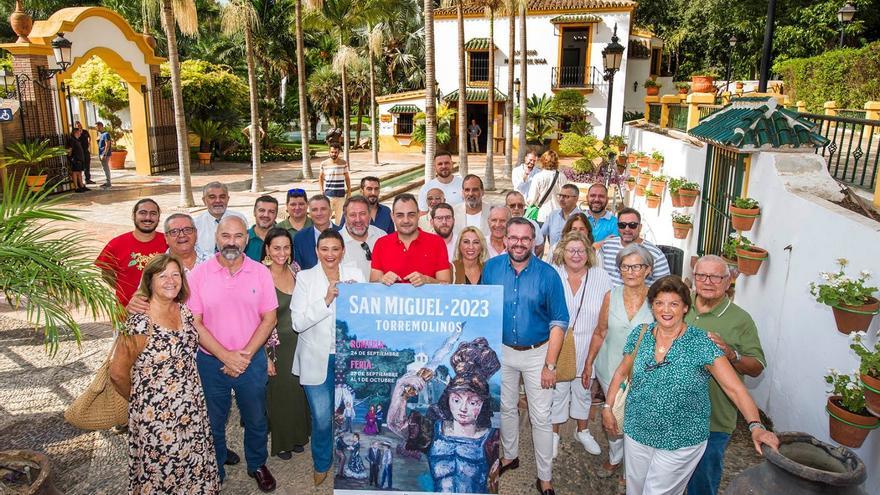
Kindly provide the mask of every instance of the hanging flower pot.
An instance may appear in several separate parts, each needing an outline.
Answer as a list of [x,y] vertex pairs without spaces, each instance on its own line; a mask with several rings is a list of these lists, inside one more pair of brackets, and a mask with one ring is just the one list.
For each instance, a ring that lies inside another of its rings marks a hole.
[[646,186],[639,184],[638,183],[635,187],[635,192],[636,196],[644,196],[646,192]]
[[655,172],[660,170],[662,166],[662,162],[659,161],[654,159],[649,159],[648,162],[648,167],[650,171]]
[[640,172],[640,168],[636,165],[635,167],[631,165],[629,169],[629,175],[632,177],[636,177],[638,176]]
[[684,188],[678,190],[678,194],[681,199],[681,207],[693,207],[700,193],[699,189],[682,189]]
[[681,197],[678,190],[674,191],[670,190],[669,197],[670,197],[671,205],[674,207],[682,207],[684,206],[682,202]]
[[628,164],[632,164],[636,163],[637,158],[635,154],[630,154],[625,158],[627,158],[627,162]]
[[637,158],[637,164],[642,168],[647,168],[648,166],[649,158],[646,156],[641,156]]
[[649,191],[645,193],[646,201],[646,206],[649,208],[659,208],[661,200],[660,196],[655,194]]
[[874,316],[880,311],[880,301],[873,297],[869,297],[867,303],[860,305],[849,305],[841,303],[831,306],[838,329],[841,333],[848,334],[854,331],[864,331],[868,329]]
[[837,394],[828,398],[826,410],[829,414],[829,425],[830,435],[833,440],[847,447],[856,448],[860,447],[871,430],[877,428],[880,423],[880,418],[870,415],[862,415],[853,413],[843,408],[840,401],[842,397]]
[[734,198],[729,207],[729,212],[731,216],[731,221],[733,229],[741,232],[751,230],[756,219],[760,214],[760,210],[758,202],[752,198],[742,197]]
[[692,224],[686,223],[679,223],[673,222],[672,224],[674,232],[674,238],[679,239],[686,239],[688,236],[692,228]]
[[844,257],[836,260],[840,268],[835,272],[819,272],[823,281],[810,283],[810,293],[815,297],[817,302],[831,306],[838,329],[841,333],[848,334],[855,331],[864,331],[868,329],[874,316],[880,311],[880,301],[872,295],[878,292],[878,287],[870,286],[867,281],[871,274],[866,270],[862,270],[858,277],[847,276],[845,269],[849,262]]
[[666,181],[660,180],[653,178],[650,183],[649,188],[653,193],[658,195],[662,194],[666,187],[667,183]]
[[737,265],[740,272],[746,275],[753,275],[757,274],[763,261],[768,258],[768,252],[761,248],[754,246],[748,246],[744,247],[739,247],[736,249],[737,261]]
[[651,175],[649,174],[640,174],[637,181],[639,185],[647,187],[649,184],[651,180]]
[[627,190],[632,191],[636,186],[636,182],[634,178],[630,177],[625,181],[625,185],[627,189]]
[[866,407],[872,415],[880,417],[880,379],[865,374],[861,374],[860,377],[864,390],[864,395],[866,403]]

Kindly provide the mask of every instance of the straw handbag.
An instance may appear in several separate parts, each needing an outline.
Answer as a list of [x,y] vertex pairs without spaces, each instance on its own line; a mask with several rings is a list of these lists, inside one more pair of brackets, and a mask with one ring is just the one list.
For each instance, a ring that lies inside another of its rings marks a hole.
[[632,355],[634,360],[626,379],[624,382],[625,388],[617,392],[614,403],[612,407],[612,413],[616,420],[619,429],[622,433],[624,422],[625,408],[627,396],[629,392],[632,375],[632,370],[634,366],[640,344],[647,328],[647,324],[642,324],[642,329],[634,348]]
[[110,363],[118,342],[118,338],[111,351],[97,371],[94,378],[87,388],[65,411],[64,417],[67,422],[81,429],[90,430],[104,430],[128,423],[128,401],[117,392],[110,379]]
[[558,382],[565,382],[574,380],[577,375],[577,365],[576,346],[574,336],[574,328],[581,309],[586,291],[586,287],[587,279],[585,278],[582,292],[576,315],[566,332],[564,338],[557,360],[556,378]]

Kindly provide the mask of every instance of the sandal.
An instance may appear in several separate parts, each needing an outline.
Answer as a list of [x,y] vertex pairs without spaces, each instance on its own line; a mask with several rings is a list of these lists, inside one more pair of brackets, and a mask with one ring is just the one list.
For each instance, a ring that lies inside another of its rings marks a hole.
[[600,470],[595,475],[599,478],[606,479],[611,477],[615,475],[618,471],[622,463],[612,465],[605,461],[602,465]]

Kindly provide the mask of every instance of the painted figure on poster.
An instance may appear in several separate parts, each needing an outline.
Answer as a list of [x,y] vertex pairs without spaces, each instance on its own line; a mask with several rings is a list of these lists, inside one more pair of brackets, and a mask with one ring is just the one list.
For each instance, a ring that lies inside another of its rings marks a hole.
[[360,451],[361,446],[359,434],[355,433],[348,438],[346,443],[350,452],[348,461],[345,466],[343,473],[346,478],[355,479],[366,479],[369,475],[364,465]]
[[379,474],[381,459],[383,454],[378,441],[373,441],[367,453],[367,461],[369,465],[369,484],[372,486],[378,487],[379,483]]
[[393,457],[391,445],[383,442],[383,451],[381,463],[381,475],[380,488],[391,489],[393,488]]
[[376,410],[375,406],[371,405],[364,419],[365,423],[363,429],[363,433],[367,435],[374,435],[378,434],[377,421]]

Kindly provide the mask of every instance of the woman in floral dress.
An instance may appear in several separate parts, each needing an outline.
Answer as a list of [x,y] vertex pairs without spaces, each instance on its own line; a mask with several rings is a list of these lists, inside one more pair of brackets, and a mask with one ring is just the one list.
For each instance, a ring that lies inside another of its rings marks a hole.
[[149,298],[150,307],[146,314],[132,314],[127,323],[128,338],[141,343],[142,347],[131,368],[131,388],[129,412],[129,492],[135,494],[173,493],[178,494],[219,494],[220,483],[202,386],[196,366],[199,337],[190,311],[184,303],[188,294],[185,276],[177,259],[168,254],[154,257],[145,269],[139,291]]

